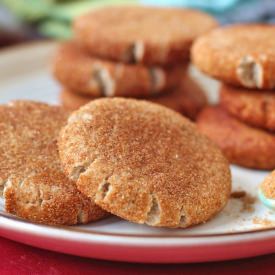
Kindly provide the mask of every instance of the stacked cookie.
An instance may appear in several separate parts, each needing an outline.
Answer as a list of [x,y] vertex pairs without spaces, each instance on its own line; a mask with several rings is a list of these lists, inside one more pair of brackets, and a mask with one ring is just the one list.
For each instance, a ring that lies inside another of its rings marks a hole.
[[139,100],[116,98],[106,98],[93,101],[70,115],[59,106],[52,106],[38,102],[20,101],[0,106],[0,196],[4,197],[7,212],[31,221],[44,224],[67,225],[87,223],[105,217],[110,213],[132,222],[165,227],[186,227],[207,221],[223,209],[229,199],[231,188],[231,177],[228,162],[219,149],[196,129],[195,125],[178,113],[157,104]]
[[271,25],[253,25],[235,25],[217,29],[199,38],[194,44],[192,50],[192,61],[199,69],[210,76],[222,81],[220,92],[220,106],[206,108],[198,117],[198,125],[200,129],[220,146],[230,161],[245,167],[260,169],[275,169],[275,39],[275,26]]
[[187,71],[190,47],[194,39],[200,35],[216,27],[217,23],[212,17],[201,12],[190,10],[156,8],[139,6],[131,7],[111,7],[93,11],[76,19],[74,23],[75,39],[62,45],[59,50],[54,61],[54,75],[64,88],[61,94],[61,100],[64,106],[70,109],[76,109],[88,102],[99,97],[129,97],[147,99],[167,106],[191,118],[195,118],[196,114],[206,103],[206,98],[202,90],[190,77]]

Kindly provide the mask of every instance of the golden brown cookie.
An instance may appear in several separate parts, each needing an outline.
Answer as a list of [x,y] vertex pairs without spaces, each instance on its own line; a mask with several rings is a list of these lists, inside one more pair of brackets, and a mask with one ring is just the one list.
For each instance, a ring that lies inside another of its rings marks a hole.
[[72,42],[61,45],[57,53],[53,63],[53,73],[57,80],[64,86],[81,94],[95,96],[115,96],[136,97],[151,96],[159,93],[166,89],[172,88],[178,86],[186,69],[186,65],[180,65],[167,68],[159,67],[146,67],[142,65],[125,64],[116,62],[108,61],[89,56],[85,51]]
[[262,130],[248,126],[229,115],[226,111],[219,107],[206,107],[199,115],[197,121],[197,125],[200,131],[206,135],[216,143],[222,150],[230,162],[246,167],[260,169],[275,169],[275,135],[263,130]]
[[59,148],[60,156],[66,172],[72,179],[77,181],[78,188],[104,209],[131,222],[144,223],[154,226],[173,227],[186,227],[207,221],[224,207],[230,194],[231,184],[231,178],[228,163],[218,148],[207,138],[199,133],[193,123],[179,114],[167,108],[145,101],[129,99],[114,98],[112,99],[98,99],[84,106],[70,116],[68,123],[62,130],[59,141]]
[[220,93],[220,102],[223,108],[224,108],[232,115],[250,125],[257,127],[266,129],[271,131],[275,131],[275,92],[253,90],[249,90],[242,88],[237,88],[232,86],[226,85],[222,85]]
[[[144,98],[146,100],[154,102],[163,105],[180,113],[190,118],[191,119],[195,119],[200,110],[207,104],[207,99],[205,94],[199,86],[190,76],[184,75],[181,87],[168,92],[157,96]],[[96,97],[92,97],[80,95],[77,93],[66,89],[61,91],[60,96],[60,100],[62,105],[66,108],[71,110],[75,110],[86,104],[91,101],[97,99]]]
[[275,199],[275,169],[273,172],[269,174],[261,184],[260,188],[263,193],[265,197],[265,198],[270,199]]
[[221,28],[214,30],[203,36],[197,39],[192,48],[192,61],[200,70],[207,74],[224,82],[235,85],[250,88],[271,89],[275,89],[275,39],[275,25],[254,24],[246,25],[235,25]]
[[193,10],[136,6],[132,7],[128,6],[120,7],[109,7],[95,10],[76,19],[74,23],[74,29],[77,40],[93,55],[103,58],[130,63],[141,63],[149,65],[171,64],[180,63],[189,59],[189,49],[194,39],[217,26],[217,23],[214,18],[202,12]]
[[3,192],[7,212],[32,221],[45,224],[70,224],[85,223],[102,217],[107,214],[86,197],[77,190],[75,183],[65,176],[62,170],[58,155],[57,140],[61,127],[65,125],[68,115],[62,108],[41,103],[26,101],[17,101],[9,104],[0,106],[0,186]]

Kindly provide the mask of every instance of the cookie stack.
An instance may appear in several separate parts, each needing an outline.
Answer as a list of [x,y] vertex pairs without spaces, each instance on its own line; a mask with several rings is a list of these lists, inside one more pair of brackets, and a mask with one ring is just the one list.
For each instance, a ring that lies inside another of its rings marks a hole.
[[198,85],[190,77],[187,71],[190,47],[194,39],[215,27],[217,23],[212,17],[199,11],[178,9],[170,9],[136,6],[109,7],[93,11],[76,19],[74,25],[75,39],[62,45],[59,50],[54,61],[54,76],[62,85],[61,100],[64,106],[70,109],[76,109],[88,102],[99,97],[129,97],[146,99],[169,107],[191,118],[195,118],[196,114],[207,102],[205,95]]
[[218,144],[232,163],[251,168],[262,169],[275,169],[275,39],[275,25],[266,25],[252,24],[250,25],[235,25],[217,29],[197,39],[192,48],[192,61],[199,69],[210,76],[222,81],[220,92],[220,106],[205,108],[198,117],[198,125],[201,130]]

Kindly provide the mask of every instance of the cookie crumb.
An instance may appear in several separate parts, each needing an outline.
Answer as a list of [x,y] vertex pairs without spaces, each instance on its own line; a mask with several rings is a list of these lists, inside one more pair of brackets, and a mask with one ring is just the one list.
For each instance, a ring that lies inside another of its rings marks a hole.
[[246,192],[242,190],[238,191],[235,191],[231,193],[231,198],[236,198],[234,199],[242,198],[246,196]]
[[275,226],[275,221],[267,220],[269,219],[263,219],[258,217],[254,217],[256,218],[253,218],[253,223],[258,225],[262,225],[266,228],[273,227]]
[[254,210],[254,206],[253,206],[256,200],[256,198],[250,195],[244,191],[242,190],[238,190],[240,191],[235,191],[231,193],[231,198],[236,199],[240,199],[242,203],[242,207],[240,211],[243,212],[253,212]]
[[256,200],[256,198],[248,194],[246,194],[246,195],[242,200],[243,206],[241,211],[249,212],[253,212],[254,210],[254,204]]

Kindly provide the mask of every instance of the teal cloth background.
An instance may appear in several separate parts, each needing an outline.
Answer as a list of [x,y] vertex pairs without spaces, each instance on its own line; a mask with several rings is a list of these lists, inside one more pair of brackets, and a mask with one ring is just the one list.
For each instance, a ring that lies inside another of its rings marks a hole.
[[142,0],[143,3],[148,4],[166,6],[189,7],[202,9],[214,11],[218,12],[223,11],[229,8],[230,8],[239,2],[241,0]]
[[[0,0],[0,31],[2,26],[10,28],[11,25],[16,23],[21,33],[30,31],[31,35],[35,33],[43,36],[64,39],[72,37],[71,24],[73,18],[91,9],[107,5],[130,4],[140,4],[166,6],[187,7],[201,9],[210,13],[219,20],[221,24],[225,24],[237,22],[266,22],[275,23],[275,0]],[[1,14],[1,4],[4,10]]]

